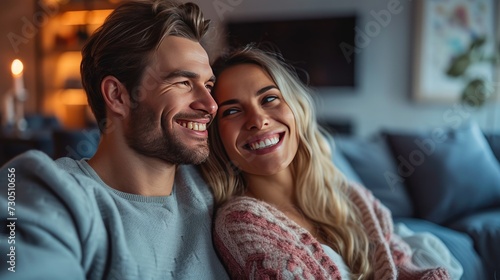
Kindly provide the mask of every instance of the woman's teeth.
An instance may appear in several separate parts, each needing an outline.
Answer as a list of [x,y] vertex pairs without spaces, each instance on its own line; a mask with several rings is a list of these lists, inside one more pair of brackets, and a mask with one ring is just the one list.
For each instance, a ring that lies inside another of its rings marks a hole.
[[251,150],[256,150],[266,148],[274,145],[278,143],[279,141],[279,137],[275,136],[277,137],[274,137],[259,141],[249,144]]
[[197,131],[205,131],[207,127],[206,124],[202,123],[190,122],[179,122],[180,125],[186,128]]

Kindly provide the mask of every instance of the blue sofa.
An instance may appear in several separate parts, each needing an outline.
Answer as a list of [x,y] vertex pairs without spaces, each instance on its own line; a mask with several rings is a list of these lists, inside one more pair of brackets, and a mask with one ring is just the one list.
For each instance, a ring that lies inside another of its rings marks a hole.
[[462,280],[500,279],[500,134],[486,134],[482,132],[476,124],[471,122],[451,128],[437,128],[424,131],[402,131],[386,130],[373,137],[365,138],[350,136],[334,135],[332,144],[334,148],[333,161],[348,179],[362,184],[372,191],[377,198],[391,210],[395,223],[402,223],[415,232],[429,232],[440,238],[463,268]]

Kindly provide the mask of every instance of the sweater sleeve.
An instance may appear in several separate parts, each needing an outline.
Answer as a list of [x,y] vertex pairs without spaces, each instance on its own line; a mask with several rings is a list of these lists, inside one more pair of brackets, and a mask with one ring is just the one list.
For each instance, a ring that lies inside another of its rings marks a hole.
[[86,264],[82,256],[85,250],[92,251],[91,246],[83,246],[91,228],[90,218],[92,211],[91,206],[84,202],[85,193],[81,189],[74,186],[78,184],[72,175],[59,169],[52,159],[41,152],[31,151],[5,164],[0,170],[0,180],[3,187],[0,194],[0,217],[8,226],[3,226],[1,233],[0,250],[3,256],[0,274],[1,279],[86,279],[85,268]]
[[394,228],[391,214],[389,209],[382,204],[370,191],[362,186],[356,185],[351,186],[356,190],[356,194],[362,199],[357,199],[358,203],[362,200],[366,201],[368,205],[373,211],[382,234],[383,242],[387,242],[393,262],[397,270],[397,279],[406,280],[428,279],[443,280],[451,279],[446,269],[440,267],[428,269],[429,268],[420,268],[412,263],[412,252],[410,246],[400,237],[394,233]]
[[217,212],[214,231],[214,243],[230,274],[233,279],[335,279],[340,277],[338,270],[329,258],[325,256],[320,246],[306,230],[302,231],[298,226],[284,222],[282,216],[272,212],[277,210],[270,209],[255,200],[246,198],[234,200]]

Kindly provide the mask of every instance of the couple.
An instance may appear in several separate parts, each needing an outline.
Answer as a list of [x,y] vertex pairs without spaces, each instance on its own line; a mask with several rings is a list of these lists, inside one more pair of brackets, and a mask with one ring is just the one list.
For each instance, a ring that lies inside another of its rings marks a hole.
[[[318,128],[307,91],[290,69],[275,55],[250,47],[220,58],[214,66],[217,83],[207,55],[200,43],[209,26],[196,5],[154,1],[124,2],[90,38],[82,51],[81,75],[90,105],[101,130],[101,139],[96,153],[91,159],[77,161],[66,158],[53,161],[40,152],[30,151],[5,164],[0,171],[3,186],[14,173],[15,192],[13,204],[5,189],[0,196],[3,220],[7,221],[7,205],[14,207],[15,226],[2,229],[0,246],[4,261],[0,273],[1,279],[220,279],[233,278],[378,279],[447,279],[447,272],[442,269],[421,270],[411,264],[407,245],[392,234],[392,222],[386,209],[363,187],[348,185],[330,161],[328,145]],[[214,196],[217,213],[212,239]],[[190,164],[201,164],[201,173]]]

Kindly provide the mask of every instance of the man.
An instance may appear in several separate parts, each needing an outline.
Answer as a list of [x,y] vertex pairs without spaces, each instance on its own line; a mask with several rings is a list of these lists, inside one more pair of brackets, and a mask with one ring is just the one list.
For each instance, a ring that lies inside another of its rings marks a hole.
[[3,226],[0,247],[3,258],[0,274],[0,279],[226,279],[227,275],[212,246],[211,233],[212,196],[195,167],[183,164],[198,164],[208,157],[207,126],[216,112],[217,106],[210,94],[214,79],[207,55],[200,42],[209,27],[197,5],[158,1],[126,2],[116,9],[90,38],[82,51],[81,75],[90,105],[101,130],[101,139],[96,153],[91,159],[78,161],[65,158],[53,161],[41,152],[30,151],[3,166],[0,172],[2,185],[0,215],[8,227]]

